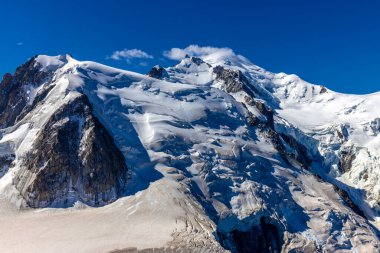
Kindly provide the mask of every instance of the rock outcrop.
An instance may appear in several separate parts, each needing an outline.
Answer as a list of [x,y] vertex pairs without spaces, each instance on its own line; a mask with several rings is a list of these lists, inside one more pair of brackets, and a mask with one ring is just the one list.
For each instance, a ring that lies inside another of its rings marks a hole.
[[0,84],[0,128],[4,128],[12,125],[16,122],[20,114],[28,108],[27,106],[31,99],[31,95],[28,87],[32,88],[40,85],[44,82],[50,77],[48,72],[40,71],[40,66],[36,63],[35,58],[37,57],[34,57],[28,61],[24,64],[17,68],[13,76],[8,73],[4,75],[2,80]]
[[147,75],[154,78],[158,79],[162,79],[163,78],[168,77],[168,73],[167,72],[162,66],[158,65],[155,66],[149,71]]
[[282,241],[279,231],[276,226],[266,221],[265,217],[260,218],[260,224],[252,227],[250,230],[246,231],[234,230],[227,234],[218,234],[221,240],[222,245],[233,253],[249,253],[253,252],[270,253],[281,253]]
[[237,70],[227,69],[221,66],[217,66],[213,68],[213,72],[215,75],[215,80],[223,82],[223,86],[222,88],[228,92],[235,93],[243,90],[249,95],[252,97],[256,97],[254,93],[258,94],[259,92],[256,88],[252,86],[246,76],[239,70]]
[[348,172],[351,170],[352,164],[356,157],[355,147],[351,146],[347,146],[349,147],[344,147],[340,152],[339,168],[340,169],[342,173]]
[[65,207],[70,206],[77,200],[92,206],[100,206],[111,202],[123,195],[127,182],[127,168],[124,157],[115,144],[111,136],[97,118],[93,114],[90,103],[85,95],[81,95],[59,108],[40,131],[34,144],[34,148],[23,162],[22,168],[18,172],[14,180],[14,184],[30,207]]

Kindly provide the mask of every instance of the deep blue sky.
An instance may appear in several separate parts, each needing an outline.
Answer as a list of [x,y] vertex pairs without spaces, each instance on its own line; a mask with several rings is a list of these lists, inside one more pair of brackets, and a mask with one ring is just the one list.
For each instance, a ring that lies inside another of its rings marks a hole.
[[91,60],[126,69],[143,72],[147,71],[149,67],[139,66],[137,61],[128,62],[106,59],[116,50],[138,48],[152,55],[155,59],[148,59],[149,66],[159,63],[165,66],[173,64],[170,60],[162,61],[162,51],[175,47],[185,47],[192,43],[202,46],[231,47],[236,53],[244,55],[254,63],[273,72],[295,73],[307,81],[318,84],[323,84],[334,90],[349,93],[366,93],[380,91],[380,1],[300,0],[277,0],[245,1],[239,0],[227,1],[223,0],[213,1],[200,0],[176,1],[155,0],[150,1],[94,0],[39,1],[35,0],[0,0],[1,11],[0,18],[0,73],[11,72],[28,58],[36,54],[55,54],[69,53],[79,60]]

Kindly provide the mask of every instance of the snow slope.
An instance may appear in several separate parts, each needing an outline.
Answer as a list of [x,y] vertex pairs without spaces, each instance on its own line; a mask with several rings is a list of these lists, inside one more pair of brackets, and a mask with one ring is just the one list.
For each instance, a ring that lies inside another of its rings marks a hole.
[[[309,252],[379,252],[379,242],[376,234],[378,183],[377,164],[379,123],[376,114],[377,94],[359,96],[339,94],[320,86],[311,85],[292,75],[270,73],[232,52],[215,52],[200,58],[186,57],[177,65],[166,69],[168,76],[159,79],[86,61],[80,62],[68,56],[39,56],[34,60],[40,71],[54,74],[52,80],[42,85],[51,88],[47,96],[13,126],[0,130],[0,148],[2,156],[14,155],[15,160],[0,179],[1,208],[0,248],[1,252],[104,252],[126,248],[177,247],[193,252],[244,252],[245,245],[236,240],[236,236],[251,238],[253,231],[257,231],[257,238],[282,251]],[[97,208],[85,207],[79,203],[68,209],[30,209],[12,181],[35,142],[36,135],[62,104],[68,103],[81,94],[85,94],[91,103],[94,113],[111,134],[125,158],[130,171],[128,187],[124,197],[109,205]],[[341,151],[354,146],[355,157],[348,171],[342,171]],[[35,99],[42,86],[31,93],[30,100]],[[268,239],[267,229],[278,235]],[[222,67],[221,76],[216,70],[217,65]]]

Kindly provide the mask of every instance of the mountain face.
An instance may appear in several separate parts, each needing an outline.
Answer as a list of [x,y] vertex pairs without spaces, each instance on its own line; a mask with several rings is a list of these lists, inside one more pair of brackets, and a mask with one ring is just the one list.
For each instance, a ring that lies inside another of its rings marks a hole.
[[34,143],[34,149],[28,153],[14,179],[15,186],[23,196],[29,206],[34,207],[57,206],[63,206],[74,205],[73,201],[78,199],[89,205],[98,206],[115,200],[122,195],[125,188],[127,169],[124,157],[103,125],[93,116],[90,104],[84,95],[80,95],[58,109],[39,132]]
[[[375,109],[380,100],[380,94],[360,95],[339,94],[321,86],[310,84],[293,75],[271,73],[255,65],[240,55],[216,52],[202,57],[187,56],[173,67],[156,66],[146,75],[116,69],[92,62],[80,62],[67,55],[53,57],[38,55],[18,68],[14,74],[5,74],[0,84],[0,203],[8,203],[0,206],[1,224],[17,224],[7,231],[0,229],[0,244],[14,251],[27,249],[37,252],[49,252],[53,244],[55,252],[128,251],[130,247],[157,248],[158,253],[179,250],[190,252],[379,252],[379,179],[380,117]],[[67,244],[71,237],[64,236],[78,230],[80,242]],[[52,228],[50,224],[58,224],[70,221],[75,230],[65,225]],[[36,221],[42,222],[31,231],[25,225]],[[26,238],[22,246],[14,238]],[[48,227],[51,233],[43,233]]]

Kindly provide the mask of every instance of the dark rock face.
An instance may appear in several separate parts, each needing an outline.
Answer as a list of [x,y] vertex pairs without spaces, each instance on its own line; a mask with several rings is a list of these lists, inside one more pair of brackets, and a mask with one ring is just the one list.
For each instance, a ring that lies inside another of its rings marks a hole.
[[227,249],[234,253],[281,253],[282,242],[279,231],[273,224],[267,223],[264,217],[262,217],[259,225],[252,227],[249,231],[244,231],[234,230],[228,234],[218,234],[221,239],[222,246]]
[[347,192],[344,190],[335,185],[334,184],[334,189],[339,196],[341,197],[345,204],[351,208],[355,213],[365,218],[365,214],[363,212],[351,199]]
[[240,70],[236,70],[226,69],[221,66],[218,66],[214,67],[213,72],[216,76],[216,80],[221,81],[223,82],[225,87],[223,88],[229,93],[235,93],[244,90],[249,96],[254,97],[256,97],[254,93],[259,94],[258,90],[250,84],[248,79],[245,76]]
[[320,94],[326,93],[327,91],[326,87],[324,86],[320,86],[321,90],[320,89]]
[[288,146],[292,148],[293,150],[293,152],[289,154],[288,155],[299,162],[300,163],[306,168],[308,168],[311,164],[312,162],[308,155],[308,152],[306,147],[300,143],[293,137],[292,136],[281,133],[280,134],[281,138],[288,144]]
[[261,120],[258,117],[253,114],[247,109],[246,111],[247,113],[246,120],[249,126],[260,127],[258,128],[263,128],[265,124],[262,124]]
[[154,78],[159,79],[161,79],[165,77],[168,77],[168,73],[167,72],[162,66],[158,65],[156,66],[155,66],[149,71],[147,75]]
[[11,167],[13,160],[14,162],[15,156],[13,154],[12,155],[8,155],[0,156],[0,178],[5,175],[9,168],[10,167]]
[[245,96],[244,99],[247,104],[253,106],[255,106],[261,114],[265,116],[267,120],[267,124],[272,128],[274,127],[274,115],[273,110],[265,105],[265,103],[259,100],[254,99],[248,96]]
[[[198,67],[199,66],[204,63],[205,63],[201,58],[195,57],[191,57],[191,62],[195,63]],[[208,66],[211,67],[211,65],[207,63]]]
[[[298,162],[304,169],[308,169],[312,162],[312,160],[309,156],[306,147],[300,143],[294,138],[292,136],[281,133],[277,133],[277,132],[270,128],[264,131],[266,137],[271,140],[272,143],[283,159],[287,162],[294,160]],[[285,145],[289,146],[288,150]]]
[[127,169],[124,157],[115,144],[112,138],[105,128],[93,114],[90,103],[85,95],[81,95],[69,103],[64,105],[52,116],[44,127],[39,133],[35,142],[33,150],[24,161],[22,168],[15,177],[14,184],[21,193],[28,205],[35,208],[44,207],[68,207],[78,200],[92,206],[100,206],[111,202],[122,196],[125,190],[127,178]]
[[216,74],[216,80],[220,80],[224,82],[226,91],[229,92],[235,93],[243,90],[244,86],[249,84],[248,80],[245,77],[241,72],[242,71],[236,71],[228,69],[226,69],[220,66],[215,66],[212,73]]
[[342,173],[343,173],[347,172],[351,170],[352,164],[356,157],[354,147],[350,147],[348,148],[344,148],[344,149],[340,151],[340,156],[339,167]]
[[8,127],[16,123],[23,111],[25,111],[28,103],[28,95],[25,89],[24,90],[25,85],[37,86],[41,84],[46,81],[49,77],[49,73],[40,71],[40,67],[36,63],[34,58],[17,68],[13,76],[10,74],[5,74],[0,84],[0,128]]

